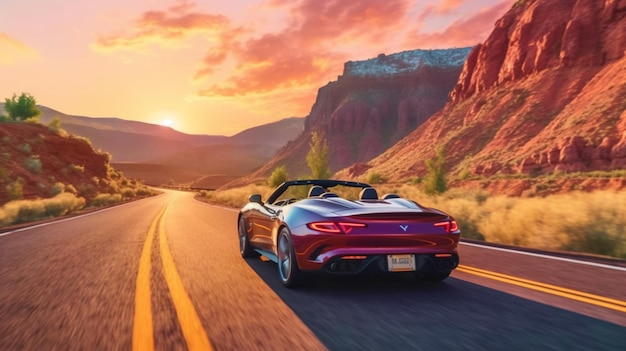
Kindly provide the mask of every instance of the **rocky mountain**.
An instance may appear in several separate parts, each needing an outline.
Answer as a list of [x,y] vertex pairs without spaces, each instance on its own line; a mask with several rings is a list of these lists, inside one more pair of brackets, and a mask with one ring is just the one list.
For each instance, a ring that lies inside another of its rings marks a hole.
[[499,174],[530,174],[623,169],[626,165],[626,0],[520,0],[496,23],[493,31],[485,42],[475,47],[468,56],[458,81],[450,93],[450,100],[441,111],[377,158],[342,170],[336,176],[344,178],[363,178],[367,172],[378,172],[393,182],[425,175],[425,160],[433,157],[439,147],[445,148],[447,169],[453,174],[488,176]]
[[357,162],[367,161],[380,154],[427,120],[433,114],[444,106],[448,98],[448,94],[457,82],[463,63],[472,48],[443,50],[414,50],[391,55],[382,54],[375,58],[363,61],[352,61],[345,63],[343,73],[338,79],[319,89],[316,100],[305,122],[303,133],[280,150],[264,167],[240,182],[244,183],[267,177],[277,166],[286,165],[290,176],[297,177],[309,173],[306,158],[312,133],[316,132],[327,144],[330,150],[329,159],[331,170],[336,171]]

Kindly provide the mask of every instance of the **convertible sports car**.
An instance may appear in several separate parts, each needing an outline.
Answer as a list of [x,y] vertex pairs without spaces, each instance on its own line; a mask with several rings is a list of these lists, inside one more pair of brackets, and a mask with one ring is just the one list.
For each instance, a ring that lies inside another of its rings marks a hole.
[[379,197],[376,189],[364,183],[334,180],[296,180],[286,182],[277,187],[264,202],[259,194],[250,195],[249,202],[239,211],[238,230],[240,253],[245,258],[264,256],[277,263],[279,276],[284,286],[293,287],[301,283],[305,273],[314,271],[331,274],[357,274],[371,272],[413,272],[418,279],[436,281],[444,280],[458,264],[459,260],[456,249],[460,236],[460,231],[454,218],[439,210],[424,207],[413,201],[391,194]]

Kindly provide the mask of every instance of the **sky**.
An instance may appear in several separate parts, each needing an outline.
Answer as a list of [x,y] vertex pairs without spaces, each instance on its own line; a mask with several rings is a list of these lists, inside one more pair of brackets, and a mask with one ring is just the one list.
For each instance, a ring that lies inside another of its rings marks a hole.
[[306,117],[310,111],[319,88],[341,76],[345,62],[370,59],[380,55],[418,49],[439,49],[474,46],[486,40],[498,19],[511,8],[515,0],[237,0],[118,0],[96,1],[72,0],[2,0],[0,4],[0,101],[25,92],[34,96],[37,103],[66,114],[93,117],[113,117],[166,125],[188,134],[233,135],[245,129],[290,117]]

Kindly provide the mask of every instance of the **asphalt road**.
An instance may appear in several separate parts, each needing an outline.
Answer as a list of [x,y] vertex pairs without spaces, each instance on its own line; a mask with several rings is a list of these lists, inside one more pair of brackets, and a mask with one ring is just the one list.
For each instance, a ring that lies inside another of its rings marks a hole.
[[188,193],[167,190],[165,194],[82,216],[13,232],[0,233],[0,350],[210,350],[625,350],[626,343],[626,270],[465,245],[460,248],[462,267],[443,283],[416,283],[409,276],[340,278],[320,277],[311,281],[304,289],[288,290],[281,286],[273,263],[256,259],[243,261],[238,252],[235,211],[198,202]]

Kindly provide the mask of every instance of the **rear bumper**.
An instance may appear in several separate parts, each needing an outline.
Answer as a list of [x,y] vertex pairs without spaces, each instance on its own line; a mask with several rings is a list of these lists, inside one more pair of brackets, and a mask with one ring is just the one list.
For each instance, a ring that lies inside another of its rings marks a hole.
[[[391,272],[388,266],[387,255],[378,254],[374,255],[348,255],[336,257],[330,259],[324,263],[310,262],[305,262],[299,265],[302,270],[315,271],[332,274],[349,274],[347,275],[360,274]],[[443,253],[415,254],[415,273],[430,273],[447,272],[451,271],[457,267],[459,263],[459,255],[456,252],[452,253]]]

